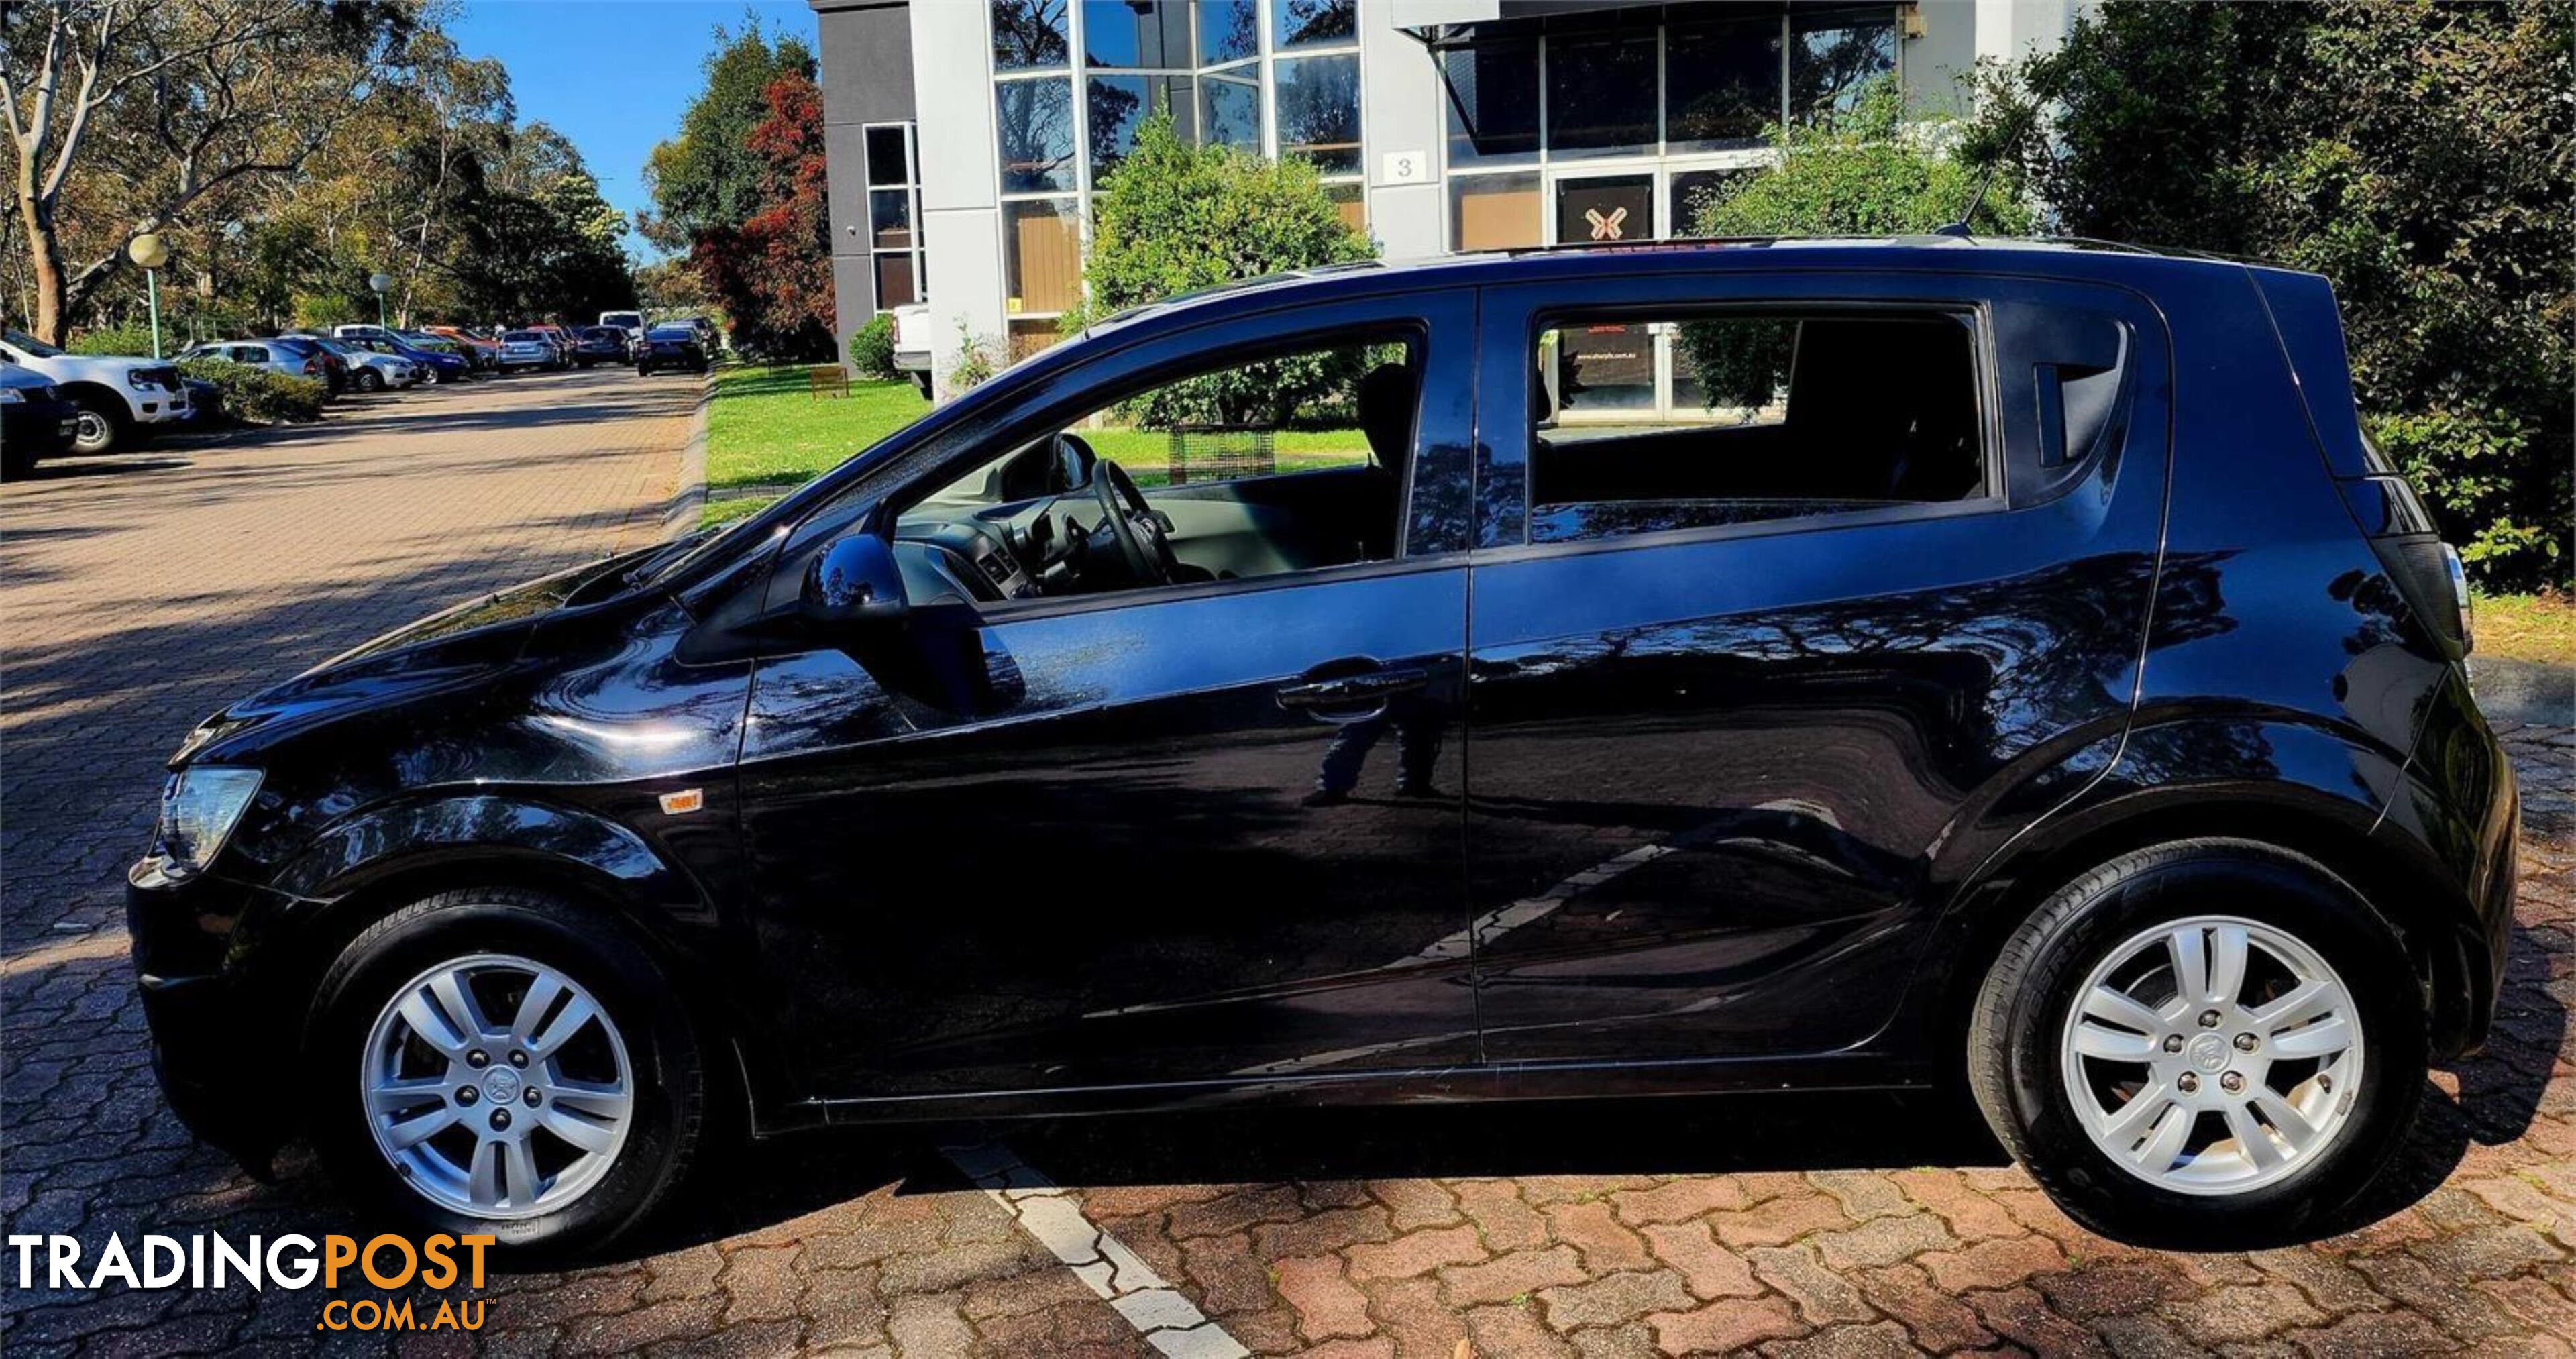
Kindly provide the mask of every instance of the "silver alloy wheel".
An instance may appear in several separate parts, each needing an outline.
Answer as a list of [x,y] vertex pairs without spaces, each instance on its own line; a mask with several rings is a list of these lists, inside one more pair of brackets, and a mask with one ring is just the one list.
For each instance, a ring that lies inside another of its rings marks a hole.
[[86,454],[96,454],[108,451],[114,440],[115,425],[105,414],[83,405],[76,410],[74,445],[75,451]]
[[2275,1182],[2315,1162],[2347,1123],[2358,1090],[2365,1050],[2352,994],[2320,954],[2284,930],[2247,919],[2210,914],[2159,925],[2122,943],[2085,979],[2063,1027],[2061,1075],[2071,1104],[2094,1144],[2121,1168],[2163,1189],[2191,1195],[2232,1195]]
[[[477,1219],[521,1219],[562,1209],[592,1189],[613,1164],[633,1123],[633,1076],[624,1042],[612,1018],[580,984],[549,965],[513,954],[478,954],[439,964],[409,981],[385,1003],[369,1032],[362,1058],[361,1085],[369,1128],[380,1152],[415,1191],[440,1207]],[[507,1008],[505,1023],[487,1016]]]

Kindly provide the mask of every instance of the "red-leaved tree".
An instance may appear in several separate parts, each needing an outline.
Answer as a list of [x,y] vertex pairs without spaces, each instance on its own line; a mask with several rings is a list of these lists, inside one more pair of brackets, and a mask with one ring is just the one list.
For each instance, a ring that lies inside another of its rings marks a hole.
[[820,360],[834,355],[834,306],[821,94],[813,80],[799,73],[773,79],[762,92],[768,115],[749,132],[745,144],[764,165],[755,210],[739,224],[702,231],[693,242],[691,260],[728,315],[734,345],[759,357],[780,360]]

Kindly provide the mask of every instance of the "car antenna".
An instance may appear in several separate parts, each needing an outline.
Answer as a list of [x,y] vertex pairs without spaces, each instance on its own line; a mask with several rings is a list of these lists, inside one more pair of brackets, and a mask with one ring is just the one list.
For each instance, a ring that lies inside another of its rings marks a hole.
[[2017,123],[1982,171],[1975,188],[1957,219],[1934,229],[1931,235],[1964,238],[1972,234],[1970,225],[1976,211],[1983,206],[2000,165],[2017,151],[2019,143],[2035,120],[2037,107],[2035,102],[2024,105]]

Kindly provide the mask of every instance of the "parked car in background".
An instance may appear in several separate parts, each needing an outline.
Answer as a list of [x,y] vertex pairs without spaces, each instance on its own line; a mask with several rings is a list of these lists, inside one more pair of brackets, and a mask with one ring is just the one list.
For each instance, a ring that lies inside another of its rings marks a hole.
[[[561,1251],[628,1232],[681,1182],[719,1097],[753,1130],[1135,1109],[1759,1091],[1966,1089],[2006,1148],[2073,1219],[2106,1235],[2205,1250],[2332,1230],[2406,1149],[2433,1062],[2476,1048],[2493,1028],[2516,928],[2516,775],[2471,693],[2466,586],[2412,487],[2362,435],[2333,291],[2321,277],[2212,259],[2036,243],[1921,238],[1484,255],[1251,281],[1130,314],[1029,358],[728,529],[609,559],[457,606],[214,713],[179,745],[126,907],[158,1076],[183,1121],[254,1167],[298,1135],[374,1218]],[[1247,381],[1285,361],[1338,372],[1339,464],[1145,485],[1086,441],[1092,415],[1201,383]],[[960,905],[909,910],[913,883],[945,872]]]
[[534,323],[524,328],[536,333],[555,347],[565,366],[571,365],[574,339],[569,329],[550,323]]
[[16,364],[0,361],[0,480],[14,480],[26,476],[42,458],[61,456],[71,450],[78,432],[79,408],[63,396],[46,375]]
[[470,373],[468,361],[459,354],[448,350],[432,350],[388,333],[382,337],[359,337],[345,341],[359,348],[406,359],[419,373],[422,384],[433,385],[448,381],[463,381]]
[[517,329],[503,332],[500,338],[500,370],[506,373],[526,369],[554,370],[564,366],[565,360],[550,338],[544,333],[531,329]]
[[351,323],[333,326],[330,331],[331,337],[349,344],[361,339],[396,339],[395,332],[384,326],[368,323]]
[[214,359],[267,370],[281,375],[316,380],[329,385],[329,370],[322,351],[316,346],[284,337],[265,340],[209,342],[193,345],[176,356],[181,361],[193,359]]
[[927,304],[917,303],[897,307],[892,312],[895,324],[893,365],[896,370],[911,379],[926,399],[933,394],[933,352],[934,336],[931,310]]
[[598,318],[599,325],[618,329],[626,334],[630,342],[639,341],[647,330],[642,313],[634,310],[603,311]]
[[694,316],[686,319],[685,323],[697,331],[702,346],[711,357],[719,353],[722,347],[719,329],[710,319],[703,316]]
[[74,452],[94,456],[132,445],[153,428],[187,421],[192,406],[175,363],[139,357],[75,355],[14,330],[0,331],[0,359],[40,372],[80,409]]
[[284,338],[308,340],[342,360],[349,370],[351,386],[357,391],[371,393],[409,388],[422,381],[422,369],[398,354],[378,352],[346,341],[309,334],[296,334]]
[[422,331],[397,331],[398,340],[413,348],[435,354],[444,354],[463,360],[462,376],[470,377],[483,370],[483,366],[469,347],[447,338]]
[[711,358],[698,331],[684,322],[657,326],[648,332],[634,359],[638,376],[649,376],[655,372],[674,369],[703,375],[710,370]]
[[422,328],[427,334],[445,339],[465,350],[474,360],[478,368],[484,371],[497,371],[499,366],[499,345],[490,337],[478,334],[464,327],[433,325]]
[[288,334],[268,338],[264,343],[297,347],[317,358],[323,367],[322,376],[331,394],[336,395],[350,388],[352,375],[348,359],[319,337]]
[[630,355],[629,338],[622,329],[606,326],[594,326],[581,329],[576,335],[573,361],[579,368],[586,369],[600,363],[625,363]]

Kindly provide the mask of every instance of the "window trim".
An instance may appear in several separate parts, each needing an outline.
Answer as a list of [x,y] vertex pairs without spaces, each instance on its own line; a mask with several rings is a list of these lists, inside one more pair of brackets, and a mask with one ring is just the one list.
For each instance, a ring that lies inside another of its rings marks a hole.
[[[908,305],[926,302],[926,228],[922,218],[920,164],[916,122],[904,120],[861,123],[860,127],[863,162],[861,197],[868,214],[864,229],[869,262],[868,279],[875,315],[889,314],[896,308],[887,305],[879,287],[878,256],[910,255],[914,296]],[[904,192],[909,208],[910,247],[883,247],[877,246],[873,207],[876,193]],[[871,133],[887,127],[901,131],[905,152],[904,178],[898,183],[880,185],[873,182],[874,163],[867,153],[872,141]]]
[[[1995,326],[1990,299],[1816,297],[1787,294],[1716,301],[1639,301],[1555,304],[1528,308],[1517,353],[1534,354],[1539,335],[1576,317],[1623,322],[1694,319],[1716,313],[1840,312],[1915,315],[1936,311],[1964,319],[1970,331],[1972,375],[1978,406],[1979,450],[1984,482],[1977,495],[1949,501],[1903,502],[1842,512],[1543,543],[1530,538],[1533,503],[1527,458],[1535,447],[1536,423],[1528,419],[1530,363],[1519,364],[1518,402],[1500,401],[1480,389],[1478,427],[1486,428],[1485,412],[1509,408],[1524,427],[1520,542],[1469,548],[1477,563],[1505,563],[1603,551],[1617,551],[1874,526],[2004,512],[2010,509]],[[1727,277],[1722,275],[1662,276],[1679,285]]]

